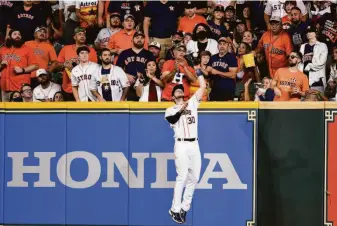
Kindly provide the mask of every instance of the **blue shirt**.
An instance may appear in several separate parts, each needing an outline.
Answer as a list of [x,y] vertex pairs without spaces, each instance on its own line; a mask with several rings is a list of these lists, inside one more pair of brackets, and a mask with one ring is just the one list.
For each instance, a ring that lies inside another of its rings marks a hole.
[[177,20],[179,13],[179,11],[176,3],[174,2],[169,1],[165,4],[164,4],[159,1],[149,1],[146,7],[145,8],[144,16],[147,17],[151,18],[151,22],[150,37],[161,38],[170,38],[173,33],[177,31]]
[[227,30],[223,24],[219,25],[215,24],[216,23],[212,20],[208,20],[207,22],[213,34],[213,38],[216,40],[217,40],[221,37],[228,37],[229,35],[228,31]]
[[[238,67],[237,62],[237,60],[234,54],[228,53],[221,57],[220,58],[219,54],[213,55],[210,59],[210,66],[215,69],[222,72],[229,72],[229,68],[232,67]],[[209,78],[212,79],[214,83],[212,89],[224,89],[228,91],[232,91],[235,92],[235,79],[227,78],[222,77],[218,75],[213,75]]]

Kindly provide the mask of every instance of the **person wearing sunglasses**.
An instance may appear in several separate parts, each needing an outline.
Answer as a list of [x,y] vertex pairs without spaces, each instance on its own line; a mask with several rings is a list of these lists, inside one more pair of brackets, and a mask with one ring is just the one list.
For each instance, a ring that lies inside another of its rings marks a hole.
[[308,77],[297,68],[302,58],[302,54],[299,52],[294,52],[294,51],[290,53],[288,60],[289,66],[285,68],[281,68],[275,71],[275,75],[272,82],[272,88],[275,93],[274,101],[301,101],[302,97],[304,97],[306,93],[309,89],[309,84]]

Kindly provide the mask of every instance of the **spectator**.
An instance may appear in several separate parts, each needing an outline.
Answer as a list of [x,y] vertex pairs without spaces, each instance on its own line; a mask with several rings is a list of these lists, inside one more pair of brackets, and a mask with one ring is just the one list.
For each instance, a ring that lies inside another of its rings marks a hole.
[[23,100],[21,96],[20,92],[16,91],[12,92],[11,91],[9,98],[9,102],[23,102]]
[[293,7],[291,11],[291,23],[290,27],[287,31],[291,37],[293,46],[294,46],[295,50],[299,50],[301,45],[306,42],[307,39],[306,39],[305,35],[308,24],[307,22],[303,22],[301,19],[302,16],[301,13],[300,9],[297,7]]
[[49,102],[53,101],[53,100],[55,93],[61,91],[61,86],[58,84],[51,82],[49,73],[48,73],[45,69],[41,68],[37,70],[36,75],[38,79],[39,84],[33,91],[33,101],[36,102]]
[[[187,32],[184,37],[184,35],[182,32],[178,31],[172,35],[172,41],[173,47],[168,50],[166,54],[165,60],[169,60],[174,59],[174,53],[173,55],[174,46],[183,42],[186,47],[188,41],[192,39],[192,34],[188,33]],[[187,41],[185,44],[185,40],[184,38],[185,36]]]
[[257,42],[254,36],[254,32],[253,34],[252,31],[246,31],[243,33],[242,42],[243,42],[247,43],[251,48],[253,51],[257,46]]
[[187,100],[190,96],[190,83],[195,81],[196,77],[194,69],[187,64],[185,57],[186,53],[186,49],[185,45],[181,44],[174,45],[174,60],[169,60],[165,62],[163,66],[161,79],[162,79],[165,85],[162,95],[162,101],[172,101],[171,93],[173,88],[176,84],[182,84],[184,87],[184,100]]
[[282,18],[282,26],[283,30],[288,31],[286,30],[290,29],[292,22],[292,10],[295,6],[299,11],[298,19],[297,23],[300,23],[302,18],[301,10],[296,6],[296,0],[291,0],[289,1],[285,1],[284,6],[284,8],[286,15],[285,14]]
[[255,67],[246,68],[245,64],[244,63],[244,58],[243,60],[244,55],[251,53],[251,48],[248,43],[242,42],[239,45],[237,52],[237,56],[238,68],[236,77],[238,82],[244,83],[250,78],[251,78],[255,81],[260,81],[260,78],[259,73],[255,73]]
[[38,8],[33,5],[33,1],[28,0],[24,0],[23,5],[19,5],[17,7],[16,6],[12,15],[12,19],[10,20],[11,24],[8,28],[7,35],[10,29],[15,29],[19,30],[22,36],[22,40],[26,41],[33,40],[34,40],[34,32],[35,28],[42,25],[42,26],[46,26],[46,21],[43,21],[41,13],[39,8]]
[[103,28],[99,33],[95,41],[95,45],[96,49],[100,50],[108,47],[108,43],[109,43],[111,37],[122,29],[120,29],[121,25],[121,18],[120,14],[116,13],[112,13],[110,16],[110,23],[109,21],[110,26],[106,28]]
[[7,34],[7,26],[8,26],[13,23],[12,22],[14,13],[14,10],[19,3],[20,5],[20,2],[16,1],[8,1],[4,0],[0,2],[0,34],[5,37]]
[[211,38],[212,37],[212,33],[210,29],[207,24],[201,23],[195,26],[193,33],[193,40],[190,40],[187,45],[187,54],[193,54],[193,57],[197,57],[200,51],[209,51],[213,55],[218,53],[218,50],[217,45],[218,45],[217,41]]
[[183,43],[186,47],[188,43],[188,42],[193,39],[193,37],[191,33],[185,33],[183,37]]
[[[64,69],[64,72],[62,78],[62,88],[64,99],[67,101],[73,101],[75,100],[72,92],[71,77],[71,71],[78,63],[78,59],[77,48],[85,46],[86,40],[86,31],[82,28],[77,27],[74,31],[74,33],[73,37],[75,41],[75,44],[71,45],[67,45],[62,48],[58,57],[58,61],[59,63],[57,67],[49,69],[51,70],[49,71],[54,71],[58,68]],[[92,62],[97,62],[97,57],[96,52],[93,48],[89,47],[90,52],[89,55],[89,60]]]
[[53,102],[63,102],[64,100],[64,99],[63,95],[61,91],[59,91],[55,93],[53,100]]
[[161,58],[160,58],[158,62],[158,65],[159,71],[162,71],[163,66],[166,61],[165,59]]
[[214,39],[217,40],[221,37],[228,37],[229,35],[227,30],[223,23],[225,13],[224,8],[223,6],[219,5],[215,7],[213,13],[213,18],[212,20],[208,20],[207,22],[213,34]]
[[77,48],[76,52],[77,52],[79,59],[79,64],[71,70],[71,80],[74,98],[75,98],[76,102],[93,102],[97,100],[96,96],[93,95],[90,90],[90,86],[92,83],[93,78],[94,80],[94,75],[98,72],[99,68],[99,65],[94,62],[91,62],[89,56],[90,50],[88,46],[84,46]]
[[317,90],[313,90],[309,89],[306,93],[303,99],[303,101],[328,101],[328,100],[322,93]]
[[160,44],[156,42],[152,42],[149,46],[149,51],[152,52],[156,60],[156,62],[158,62],[160,58],[159,57],[160,52],[161,48]]
[[325,93],[329,100],[336,101],[337,99],[336,93],[337,81],[337,46],[334,46],[332,50],[333,55],[332,57],[333,59],[330,70],[330,75]]
[[326,70],[325,70],[328,52],[326,44],[322,42],[317,41],[317,31],[315,27],[309,26],[307,30],[307,35],[308,43],[303,44],[300,49],[301,54],[303,55],[302,62],[299,68],[303,72],[308,76],[310,89],[316,89],[321,92],[323,92],[326,85]]
[[80,20],[80,27],[86,30],[87,34],[87,40],[88,44],[92,45],[94,42],[96,38],[97,34],[99,30],[98,25],[98,0],[92,0],[82,1],[78,0],[77,2],[76,0],[76,14],[77,16]]
[[[211,53],[208,51],[203,51],[199,53],[198,60],[199,64],[195,66],[194,67],[197,73],[202,73],[206,76],[209,74],[207,73],[204,74],[203,70],[204,71],[207,70],[208,65],[209,67],[209,62],[211,57]],[[200,86],[198,79],[197,81],[191,83],[190,92],[190,97],[192,97],[196,91],[197,91]],[[206,89],[204,94],[202,98],[202,101],[207,101],[208,99],[208,94],[209,85],[207,77],[204,77],[205,78],[206,86],[208,89]]]
[[235,13],[235,8],[231,5],[230,5],[226,7],[225,12],[225,22],[229,23],[230,27],[232,27],[235,20],[236,20]]
[[210,60],[210,64],[212,68],[223,73],[211,73],[210,79],[212,84],[212,89],[210,93],[210,101],[229,101],[234,100],[235,92],[235,82],[236,74],[238,67],[236,58],[234,54],[228,53],[228,49],[229,43],[226,38],[223,37],[219,39],[218,44],[219,53],[212,56]]
[[252,30],[254,29],[254,21],[252,20],[251,13],[251,9],[250,5],[246,4],[245,4],[243,8],[243,14],[242,19],[244,22],[246,26],[247,30],[251,31]]
[[[129,14],[127,14],[126,16],[125,14],[123,25],[124,29],[121,30],[115,34],[111,37],[108,44],[108,48],[114,53],[118,55],[124,50],[132,48],[133,38],[134,34],[136,33],[135,26],[135,19],[133,15]],[[148,40],[144,40],[144,46],[147,50],[148,46]],[[117,61],[116,59],[115,62]]]
[[[145,7],[144,18],[144,22],[143,26],[146,40],[151,40],[148,38],[152,37],[154,42],[155,41],[161,44],[161,48],[160,56],[161,58],[165,57],[166,52],[171,48],[172,44],[170,36],[177,30],[177,20],[179,15],[179,11],[177,7],[176,2],[165,0],[161,0],[159,1],[149,1]],[[151,23],[151,29],[149,28]]]
[[112,64],[112,57],[111,53],[109,49],[103,49],[100,54],[100,59],[102,64],[97,73],[94,74],[90,82],[90,89],[92,93],[98,100],[102,102],[107,101],[125,101],[129,90],[129,82],[127,77],[124,71],[119,67]]
[[264,33],[261,38],[258,45],[258,52],[264,51],[267,60],[269,71],[270,76],[273,78],[276,70],[282,67],[286,67],[288,64],[287,57],[293,49],[292,44],[290,37],[286,32],[282,30],[281,21],[281,17],[270,17],[270,24],[271,30]]
[[[268,30],[271,29],[270,23],[271,21],[271,17],[279,17],[281,18],[288,14],[284,10],[285,7],[284,6],[285,1],[280,1],[268,0],[266,4],[266,5],[264,13],[264,19],[267,26]],[[302,0],[296,0],[296,5],[299,9],[300,8],[302,15],[302,21],[306,21],[308,17],[307,9],[306,8]]]
[[257,68],[257,69],[261,79],[264,79],[262,78],[266,77],[270,78],[268,67],[266,60],[266,58],[264,52],[258,52],[257,51],[255,60]]
[[[147,61],[152,60],[156,61],[154,55],[149,51],[144,48],[145,40],[145,36],[143,32],[138,31],[134,34],[133,39],[133,47],[122,52],[119,57],[116,65],[120,67],[124,70],[128,77],[131,86],[133,86],[138,76],[138,73],[145,74],[145,65]],[[130,89],[128,94],[127,99],[131,101],[137,101],[139,100],[134,89]]]
[[289,67],[285,68],[281,68],[276,71],[272,84],[272,89],[274,89],[275,95],[274,101],[300,101],[303,96],[304,98],[306,91],[310,90],[309,89],[309,82],[307,76],[300,71],[299,72],[298,66],[302,58],[302,54],[299,52],[291,52],[289,56]]
[[63,31],[63,43],[66,45],[74,44],[73,34],[76,27],[78,27],[79,23],[79,19],[76,14],[76,1],[74,0],[73,1],[69,0],[59,0],[59,17],[60,25]]
[[184,1],[185,16],[180,18],[178,28],[178,30],[183,32],[186,33],[190,33],[194,31],[195,25],[200,23],[207,24],[207,23],[206,19],[202,16],[196,14],[196,6],[193,1],[186,1],[185,3]]
[[[51,68],[54,68],[57,63],[57,58],[55,50],[51,44],[47,43],[47,29],[44,27],[37,27],[34,32],[34,34],[35,40],[29,41],[26,42],[25,45],[32,49],[35,56],[38,64],[40,68],[44,68],[47,69],[51,64]],[[38,79],[36,75],[36,71],[31,72],[31,85],[33,89],[37,86],[39,85]]]
[[237,18],[236,23],[233,36],[233,44],[235,49],[238,48],[238,44],[242,42],[243,38],[243,35],[246,30],[247,32],[247,28],[245,22],[242,20],[238,19]]
[[0,48],[0,59],[2,59],[0,67],[1,76],[1,80],[2,100],[5,102],[9,100],[9,96],[11,92],[20,90],[22,84],[26,83],[30,84],[30,73],[38,69],[38,64],[33,52],[29,47],[25,46],[20,31],[13,29],[9,32],[9,37],[6,41],[5,47]]
[[[273,90],[271,87],[272,80],[266,77],[262,79],[262,83],[261,85],[257,83],[255,88],[257,88],[257,89],[254,96],[254,101],[273,101],[275,94]],[[251,83],[252,79],[251,77],[245,84],[244,93],[244,100],[247,101],[251,101],[252,99],[249,92],[249,87]]]
[[33,102],[33,94],[31,85],[27,84],[23,84],[20,90],[21,96],[23,100],[23,102]]
[[141,99],[138,100],[141,102],[160,102],[161,100],[162,88],[164,88],[164,84],[160,79],[160,72],[158,69],[157,63],[154,61],[148,61],[146,64],[146,73],[144,77],[141,73],[139,76],[134,86],[135,87],[137,96]]

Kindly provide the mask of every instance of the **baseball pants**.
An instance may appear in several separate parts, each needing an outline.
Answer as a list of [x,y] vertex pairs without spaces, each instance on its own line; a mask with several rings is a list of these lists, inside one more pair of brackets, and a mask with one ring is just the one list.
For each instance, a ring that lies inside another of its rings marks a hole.
[[[171,209],[174,212],[180,212],[181,209],[188,211],[190,208],[195,188],[199,180],[201,167],[201,156],[198,141],[191,141],[193,142],[185,141],[176,141],[174,147],[175,163],[177,175],[174,190],[174,195]],[[186,185],[183,197],[183,202],[182,197],[183,190]]]

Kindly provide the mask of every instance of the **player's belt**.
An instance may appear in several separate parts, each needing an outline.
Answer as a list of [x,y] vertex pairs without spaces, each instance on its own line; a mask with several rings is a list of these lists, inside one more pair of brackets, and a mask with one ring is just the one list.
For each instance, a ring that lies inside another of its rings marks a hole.
[[197,138],[177,138],[177,141],[189,141],[190,142],[198,140]]

